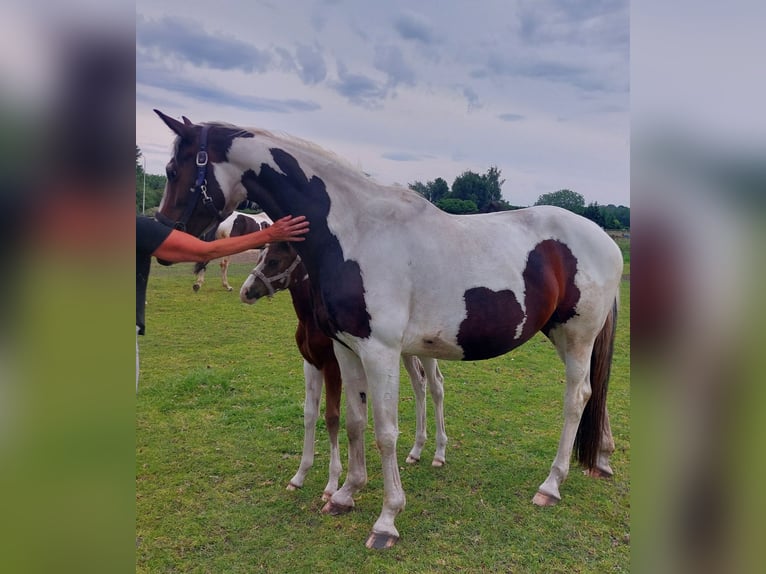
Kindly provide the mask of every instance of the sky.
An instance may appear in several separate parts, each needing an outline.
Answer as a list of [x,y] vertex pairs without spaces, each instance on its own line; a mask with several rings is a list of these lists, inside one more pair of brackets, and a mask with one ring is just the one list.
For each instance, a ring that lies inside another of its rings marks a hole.
[[486,0],[481,2],[320,0],[256,1],[139,0],[136,4],[136,144],[142,149],[148,173],[164,173],[174,136],[152,111],[154,107],[174,117],[187,116],[194,122],[219,121],[288,133],[312,141],[344,158],[382,183],[403,185],[443,178],[449,183],[466,170],[483,173],[493,165],[502,171],[504,198],[513,205],[532,205],[541,194],[568,188],[583,195],[587,203],[629,205],[630,102],[629,3],[625,1]]

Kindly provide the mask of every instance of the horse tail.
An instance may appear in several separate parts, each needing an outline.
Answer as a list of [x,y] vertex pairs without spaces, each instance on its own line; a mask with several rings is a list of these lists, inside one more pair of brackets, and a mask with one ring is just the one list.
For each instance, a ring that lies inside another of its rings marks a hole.
[[617,319],[617,307],[618,301],[615,297],[612,308],[595,340],[590,363],[590,371],[591,395],[584,409],[578,428],[574,444],[577,459],[586,469],[595,468],[605,425],[607,392],[612,362]]

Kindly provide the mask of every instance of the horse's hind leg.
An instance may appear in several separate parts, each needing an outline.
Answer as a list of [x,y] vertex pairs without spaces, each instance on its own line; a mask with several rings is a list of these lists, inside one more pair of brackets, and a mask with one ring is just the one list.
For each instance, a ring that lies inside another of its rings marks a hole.
[[448,440],[446,432],[443,406],[444,392],[444,379],[439,367],[436,359],[428,358],[423,358],[422,362],[424,366],[430,394],[434,404],[434,408],[436,427],[436,448],[432,464],[435,467],[440,467],[444,465],[446,461],[446,448]]
[[564,423],[556,455],[547,478],[540,486],[533,499],[533,503],[539,506],[550,506],[556,504],[561,498],[559,488],[568,475],[575,438],[584,408],[591,395],[591,387],[589,378],[592,341],[584,342],[568,337],[564,330],[560,328],[550,333],[549,337],[554,343],[565,364],[566,378],[566,388],[564,406]]
[[304,442],[301,462],[298,470],[288,483],[287,490],[295,490],[303,486],[304,480],[314,461],[314,447],[316,422],[318,417],[322,386],[322,373],[307,361],[304,360],[305,393],[304,412]]
[[205,273],[207,262],[198,267],[199,271],[196,271],[196,279],[193,285],[193,291],[198,292],[205,280]]
[[415,441],[411,450],[405,461],[409,464],[414,464],[419,461],[422,450],[427,439],[426,420],[426,410],[425,387],[426,383],[425,370],[421,362],[417,357],[410,355],[402,355],[402,361],[409,376],[415,396],[416,406],[416,428]]
[[330,447],[330,457],[328,473],[328,481],[321,498],[327,502],[337,490],[342,467],[340,458],[338,441],[340,414],[340,405],[342,386],[342,381],[338,364],[333,355],[333,359],[328,361],[323,370],[324,375],[326,404],[325,413],[325,419],[329,437]]

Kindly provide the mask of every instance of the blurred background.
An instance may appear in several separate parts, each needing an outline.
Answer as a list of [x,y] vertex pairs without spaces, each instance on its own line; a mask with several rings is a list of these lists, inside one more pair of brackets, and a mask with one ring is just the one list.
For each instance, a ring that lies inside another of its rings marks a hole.
[[[0,23],[0,95],[1,141],[0,232],[5,275],[0,288],[0,535],[0,572],[110,572],[134,570],[134,369],[132,325],[133,205],[131,147],[135,145],[135,15],[132,3],[68,2],[11,3]],[[766,184],[766,76],[763,72],[765,6],[761,2],[737,0],[725,4],[647,0],[631,6],[631,104],[632,310],[633,498],[631,570],[638,572],[751,572],[766,563],[762,517],[766,514],[764,424],[764,215]]]

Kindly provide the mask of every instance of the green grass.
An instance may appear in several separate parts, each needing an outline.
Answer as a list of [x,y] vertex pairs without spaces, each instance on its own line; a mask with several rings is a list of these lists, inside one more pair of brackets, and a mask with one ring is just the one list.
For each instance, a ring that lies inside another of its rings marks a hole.
[[[250,573],[255,572],[626,572],[630,570],[629,283],[623,282],[609,408],[617,449],[611,462],[616,474],[610,481],[585,478],[575,463],[562,489],[563,501],[554,508],[535,508],[530,501],[553,461],[562,424],[563,368],[549,342],[540,335],[511,354],[492,360],[472,363],[440,362],[445,378],[445,414],[449,441],[445,468],[431,468],[434,428],[429,406],[429,441],[418,466],[404,464],[414,433],[414,397],[402,369],[399,458],[407,505],[396,521],[402,538],[392,550],[380,552],[365,550],[364,541],[381,508],[383,493],[379,454],[374,450],[371,417],[367,435],[368,485],[357,495],[355,512],[338,518],[322,515],[320,495],[327,479],[327,433],[322,419],[318,425],[315,465],[299,492],[286,492],[285,485],[298,467],[303,442],[303,364],[293,341],[295,321],[288,293],[249,307],[218,286],[217,266],[212,266],[205,287],[193,294],[191,265],[153,266],[147,299],[147,335],[141,338],[141,377],[136,416],[136,572]],[[251,266],[232,263],[229,272],[230,283],[238,288]],[[341,431],[341,459],[346,469],[347,442]]]

